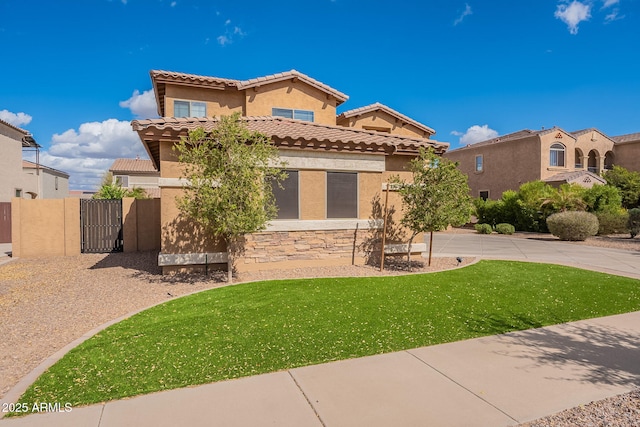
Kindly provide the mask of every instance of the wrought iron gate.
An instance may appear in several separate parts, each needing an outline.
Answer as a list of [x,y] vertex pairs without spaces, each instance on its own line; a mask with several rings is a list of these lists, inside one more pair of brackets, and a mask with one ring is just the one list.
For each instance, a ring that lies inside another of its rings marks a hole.
[[86,200],[82,199],[80,207],[81,229],[82,236],[81,247],[81,253],[98,253],[123,252],[122,209],[122,200]]

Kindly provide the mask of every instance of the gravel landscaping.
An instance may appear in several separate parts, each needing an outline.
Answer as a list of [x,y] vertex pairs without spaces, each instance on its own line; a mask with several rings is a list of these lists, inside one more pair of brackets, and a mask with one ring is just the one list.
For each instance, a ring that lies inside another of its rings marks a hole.
[[[226,285],[224,278],[226,274],[213,274],[209,276],[162,276],[157,265],[157,253],[128,254],[86,254],[78,256],[29,259],[18,259],[0,266],[0,320],[2,339],[0,343],[0,397],[4,396],[17,382],[49,356],[92,329],[121,316],[176,297],[197,291]],[[528,427],[549,426],[640,426],[640,391],[634,392],[573,409],[524,425]],[[389,267],[381,274],[378,268],[366,266],[340,266],[270,271],[240,275],[237,282],[281,278],[388,275],[408,273],[398,258],[390,258]],[[573,243],[640,251],[640,239],[629,239],[628,235],[590,238],[585,242]],[[458,263],[454,258],[434,258],[431,267],[415,264],[414,272],[437,271],[456,267]],[[518,233],[513,237],[558,240],[553,236]],[[470,263],[474,259],[463,259],[462,266]]]

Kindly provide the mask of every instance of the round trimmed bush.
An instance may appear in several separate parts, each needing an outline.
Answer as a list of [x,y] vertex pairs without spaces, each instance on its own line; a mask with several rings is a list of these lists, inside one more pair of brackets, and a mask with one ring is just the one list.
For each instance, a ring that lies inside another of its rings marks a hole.
[[625,234],[629,232],[628,222],[629,214],[625,211],[620,212],[597,212],[596,214],[599,224],[599,228],[598,235]]
[[492,226],[489,224],[475,224],[475,230],[480,234],[491,234],[493,231]]
[[546,220],[550,233],[565,241],[584,241],[588,237],[596,235],[598,231],[599,225],[597,217],[591,213],[579,211],[568,211],[554,214],[550,216]]
[[640,233],[640,208],[633,208],[628,211],[628,228],[630,232],[631,238],[633,238]]
[[515,228],[513,225],[506,223],[500,223],[495,226],[495,231],[500,234],[504,234],[509,235],[513,234],[515,232]]

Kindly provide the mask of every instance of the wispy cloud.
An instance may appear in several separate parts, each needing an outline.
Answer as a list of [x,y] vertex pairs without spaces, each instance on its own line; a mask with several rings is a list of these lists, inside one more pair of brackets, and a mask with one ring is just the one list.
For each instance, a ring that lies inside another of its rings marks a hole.
[[452,135],[460,137],[460,145],[468,145],[484,141],[495,138],[499,135],[497,131],[492,129],[486,124],[481,126],[479,125],[474,125],[468,128],[466,132],[452,131],[451,133]]
[[171,7],[175,7],[177,4],[177,2],[176,1],[172,1],[170,4]]
[[471,8],[469,4],[467,3],[466,2],[464,11],[461,14],[454,22],[453,25],[456,26],[461,23],[462,23],[465,17],[471,15],[473,13]]
[[222,46],[224,46],[231,43],[232,41],[227,36],[223,35],[219,36],[217,38],[218,43]]
[[240,27],[236,26],[231,26],[232,21],[229,19],[227,19],[224,24],[225,26],[225,32],[221,35],[216,38],[217,42],[222,46],[225,46],[234,42],[235,39],[245,37],[247,34]]
[[554,16],[564,22],[568,27],[570,33],[574,35],[578,33],[578,26],[581,22],[589,20],[591,16],[591,4],[575,0],[570,3],[565,2],[558,4]]
[[626,16],[624,15],[620,15],[620,12],[618,8],[614,8],[611,13],[607,14],[605,17],[605,23],[608,23],[622,19]]
[[603,8],[607,8],[614,5],[619,4],[620,0],[604,0]]
[[29,115],[23,112],[14,113],[5,109],[0,111],[0,119],[10,124],[18,127],[29,124],[32,120],[32,116]]

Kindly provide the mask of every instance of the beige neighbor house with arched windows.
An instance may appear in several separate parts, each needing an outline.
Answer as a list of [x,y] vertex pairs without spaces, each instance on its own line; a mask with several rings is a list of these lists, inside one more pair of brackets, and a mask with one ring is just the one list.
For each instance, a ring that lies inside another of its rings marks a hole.
[[468,175],[471,192],[473,197],[497,199],[507,190],[516,190],[524,183],[537,180],[542,180],[556,186],[566,183],[576,183],[589,188],[593,185],[607,183],[600,175],[604,170],[609,169],[616,163],[615,150],[615,141],[596,129],[591,128],[573,132],[569,132],[557,127],[537,131],[523,130],[446,152],[443,156],[459,163],[459,168]]

